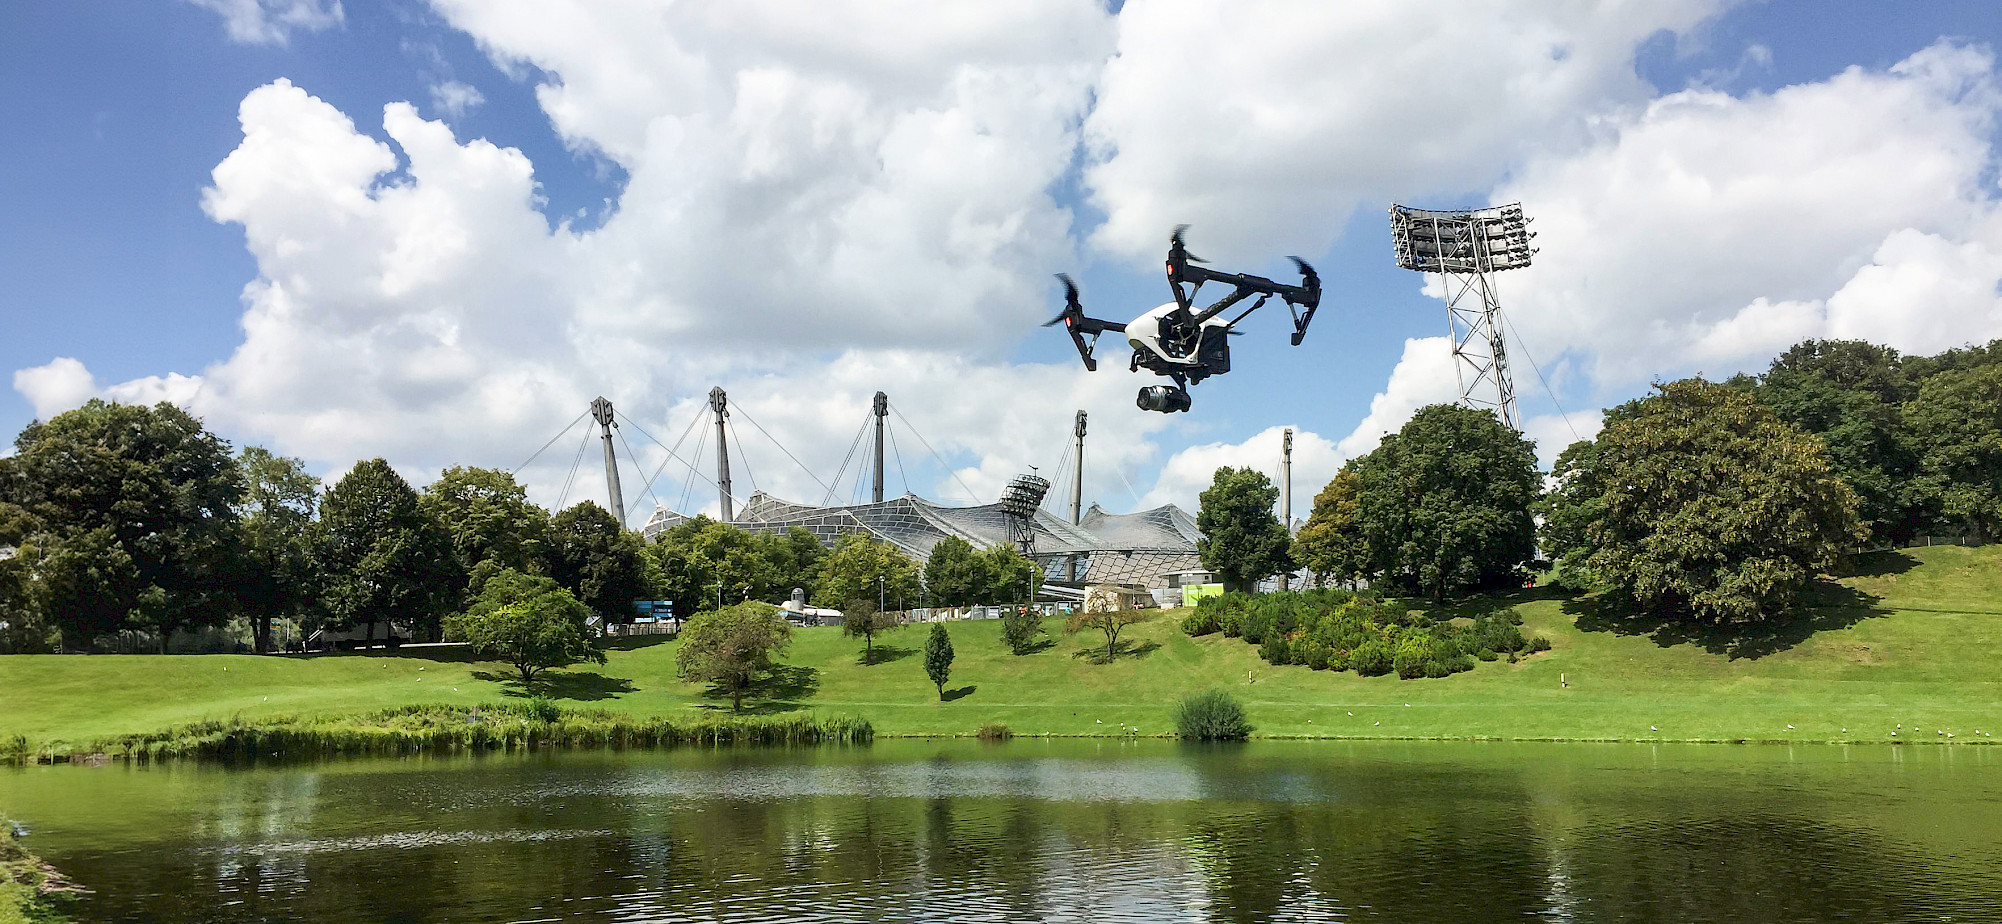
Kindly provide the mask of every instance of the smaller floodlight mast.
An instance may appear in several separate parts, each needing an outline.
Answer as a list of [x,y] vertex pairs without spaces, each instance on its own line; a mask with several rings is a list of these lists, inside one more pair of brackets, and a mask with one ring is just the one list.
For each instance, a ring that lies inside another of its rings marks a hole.
[[1536,249],[1529,246],[1533,237],[1519,203],[1476,210],[1436,211],[1393,205],[1390,212],[1397,264],[1405,269],[1442,275],[1461,403],[1491,410],[1511,429],[1521,430],[1513,381],[1508,367],[1504,331],[1498,319],[1500,306],[1491,273],[1529,266]]
[[1009,538],[1023,555],[1033,557],[1035,550],[1033,519],[1051,485],[1048,480],[1034,474],[1024,474],[1012,479],[1004,490],[998,506],[1007,521]]

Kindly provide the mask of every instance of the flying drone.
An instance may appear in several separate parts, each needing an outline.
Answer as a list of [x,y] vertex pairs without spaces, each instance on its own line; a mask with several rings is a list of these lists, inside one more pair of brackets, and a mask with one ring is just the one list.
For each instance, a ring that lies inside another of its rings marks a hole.
[[[1230,371],[1228,336],[1238,333],[1233,327],[1276,295],[1288,306],[1295,324],[1290,343],[1299,345],[1321,299],[1320,279],[1313,268],[1299,257],[1292,257],[1302,276],[1300,285],[1287,285],[1257,275],[1227,273],[1196,265],[1208,262],[1188,253],[1183,238],[1184,225],[1173,229],[1165,270],[1175,301],[1158,306],[1123,324],[1085,316],[1077,287],[1068,275],[1058,274],[1067,291],[1064,311],[1043,326],[1065,325],[1088,371],[1097,371],[1095,349],[1101,333],[1122,332],[1133,349],[1130,370],[1144,369],[1172,379],[1176,384],[1142,387],[1135,402],[1140,409],[1167,413],[1190,410],[1192,402],[1187,386]],[[1207,281],[1232,286],[1233,290],[1208,307],[1198,309],[1193,300]],[[1259,298],[1235,317],[1224,320],[1223,314],[1254,294]]]

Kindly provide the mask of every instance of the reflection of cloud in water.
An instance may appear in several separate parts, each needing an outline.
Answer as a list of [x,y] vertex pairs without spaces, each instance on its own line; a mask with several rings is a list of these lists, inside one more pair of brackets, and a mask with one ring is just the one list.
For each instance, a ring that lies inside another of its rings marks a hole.
[[772,800],[822,796],[855,796],[875,798],[939,798],[984,797],[1025,798],[1063,802],[1235,800],[1270,802],[1319,802],[1340,801],[1332,781],[1293,774],[1265,772],[1246,776],[1205,774],[1183,761],[1130,758],[1116,762],[1055,759],[1012,761],[923,762],[823,767],[742,767],[711,771],[680,768],[584,781],[559,781],[511,796],[521,804],[566,797],[686,797],[706,799]]
[[485,843],[532,842],[611,836],[614,832],[606,829],[580,830],[536,830],[462,831],[414,831],[355,837],[220,845],[201,852],[228,855],[257,855],[287,853],[321,853],[345,851],[389,849],[412,849]]

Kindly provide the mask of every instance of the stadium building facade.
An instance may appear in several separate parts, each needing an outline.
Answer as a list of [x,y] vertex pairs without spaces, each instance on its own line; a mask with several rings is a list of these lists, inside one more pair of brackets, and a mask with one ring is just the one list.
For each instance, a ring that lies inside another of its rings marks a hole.
[[[1049,582],[1067,582],[1074,561],[1077,585],[1136,584],[1148,588],[1163,605],[1177,604],[1182,584],[1208,582],[1195,544],[1200,537],[1194,518],[1173,504],[1127,514],[1108,513],[1094,503],[1074,525],[1038,509],[1028,525],[1034,537],[1033,556]],[[891,544],[916,561],[925,562],[937,542],[954,535],[981,549],[1010,543],[1010,523],[999,504],[947,506],[909,494],[879,502],[844,506],[818,506],[789,502],[759,491],[733,516],[732,523],[750,531],[784,533],[794,528],[806,529],[830,546],[844,534],[861,533]],[[648,540],[687,518],[683,515],[659,505],[641,529]]]

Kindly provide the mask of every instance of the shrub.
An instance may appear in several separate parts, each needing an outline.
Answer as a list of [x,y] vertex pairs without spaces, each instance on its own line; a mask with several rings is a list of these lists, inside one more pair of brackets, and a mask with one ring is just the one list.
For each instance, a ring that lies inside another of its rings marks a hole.
[[1388,644],[1381,640],[1372,639],[1363,643],[1353,651],[1350,661],[1355,670],[1362,676],[1379,676],[1390,672],[1393,667],[1393,657]]
[[1428,664],[1438,659],[1438,644],[1430,635],[1423,633],[1412,633],[1407,635],[1398,643],[1393,660],[1393,666],[1400,679],[1412,679],[1429,675],[1427,669]]
[[1333,649],[1324,643],[1317,640],[1309,639],[1293,645],[1292,657],[1295,662],[1305,665],[1314,670],[1324,670],[1329,668]]
[[1219,618],[1220,629],[1226,637],[1236,638],[1242,636],[1243,622],[1243,614],[1237,610],[1225,609]]
[[981,726],[976,733],[976,737],[982,740],[1006,740],[1012,738],[1012,731],[1005,723],[988,723]]
[[1529,645],[1529,651],[1534,652],[1538,652],[1550,650],[1551,646],[1548,639],[1540,635],[1532,638]]
[[1499,659],[1499,655],[1493,649],[1483,648],[1475,653],[1475,657],[1482,662],[1493,662]]
[[1204,598],[1201,605],[1182,619],[1181,630],[1190,637],[1198,637],[1218,632],[1223,628],[1218,608],[1208,605],[1216,597]]
[[1275,665],[1283,665],[1291,663],[1291,647],[1284,636],[1275,632],[1268,636],[1260,647],[1260,655],[1267,663]]
[[1184,697],[1177,706],[1174,719],[1178,734],[1181,738],[1193,740],[1244,740],[1254,729],[1248,721],[1243,706],[1227,692],[1213,689]]

